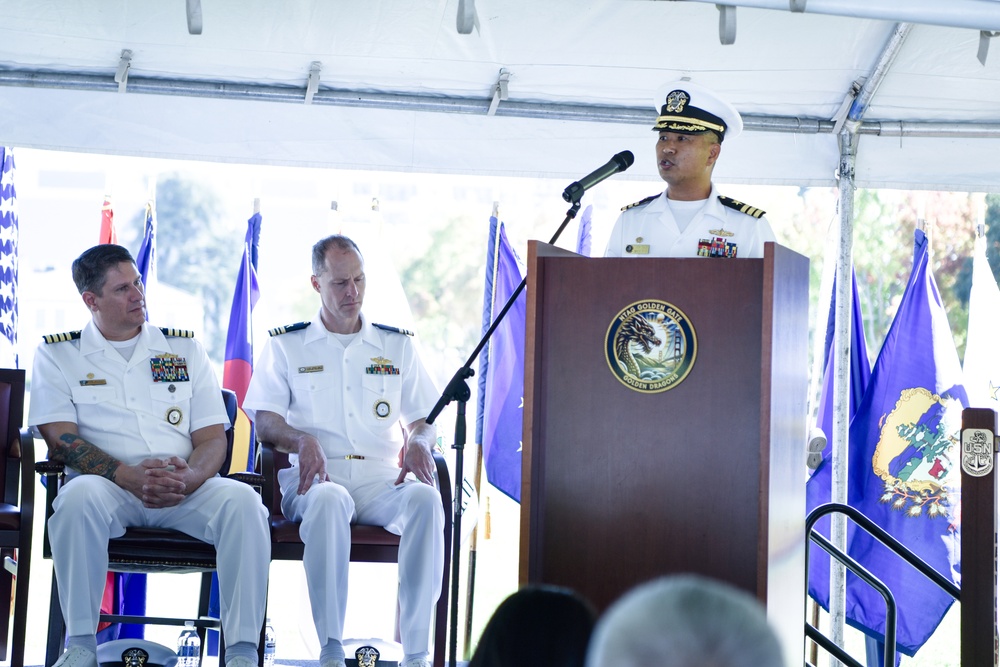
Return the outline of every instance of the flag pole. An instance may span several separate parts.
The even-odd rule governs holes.
[[[462,499],[464,474],[464,449],[466,442],[466,405],[472,394],[466,381],[476,374],[471,366],[526,286],[526,276],[511,295],[465,363],[452,377],[434,408],[425,420],[427,424],[433,424],[444,408],[453,400],[457,402],[454,443],[456,472],[455,479],[455,499]],[[458,607],[461,543],[461,528],[462,514],[461,503],[455,501],[452,531],[452,574],[450,578],[450,631],[449,658],[451,666],[457,664]],[[574,219],[580,208],[579,198],[575,198],[563,221],[548,243],[553,245],[570,221]]]

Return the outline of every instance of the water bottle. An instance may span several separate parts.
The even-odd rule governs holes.
[[[264,648],[263,667],[275,667],[275,662],[276,641],[274,629],[269,618],[267,618],[265,625]]]
[[[193,621],[186,621],[184,628],[180,634],[178,640],[178,656],[177,667],[200,667],[201,655],[201,642]]]

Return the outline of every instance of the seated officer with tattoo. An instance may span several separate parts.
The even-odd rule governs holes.
[[[68,635],[67,648],[55,667],[97,667],[96,638],[100,603],[108,566],[107,543],[133,525],[176,529],[216,546],[227,666],[252,667],[257,664],[257,644],[264,617],[270,541],[265,509],[253,487],[217,475],[225,457],[227,416],[216,375],[201,344],[189,332],[152,327],[146,323],[143,286],[133,258],[124,247],[108,244],[87,249],[72,265],[73,279],[93,319],[82,331],[45,337],[34,359],[29,420],[47,442],[50,458],[66,464],[70,478],[58,495],[49,525],[53,564]]]

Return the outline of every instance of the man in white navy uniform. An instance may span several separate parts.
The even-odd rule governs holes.
[[[731,257],[762,258],[764,242],[774,241],[775,237],[761,210],[721,195],[712,182],[712,173],[721,152],[723,139],[737,136],[742,131],[742,119],[734,107],[711,92],[689,81],[676,81],[663,88],[668,91],[653,130],[658,132],[656,155],[659,174],[668,185],[665,191],[624,208],[613,228],[605,253],[605,257]]]
[[[428,666],[431,618],[440,594],[444,552],[444,514],[438,491],[433,487],[435,430],[424,422],[439,396],[419,357],[408,331],[369,322],[361,312],[365,291],[364,262],[357,245],[347,237],[336,235],[322,239],[312,248],[312,288],[320,295],[321,307],[313,321],[274,329],[256,366],[243,407],[255,422],[258,436],[290,454],[292,466],[278,473],[283,515],[301,523],[300,534],[305,546],[303,560],[314,621],[321,646],[321,667],[344,667],[343,630],[347,596],[351,522],[383,526],[401,536],[399,555],[400,632],[406,667]]]
[[[227,667],[254,667],[257,663],[257,646],[265,611],[270,542],[266,511],[256,491],[246,484],[217,476],[227,451],[225,431],[228,421],[218,382],[205,350],[187,331],[154,328],[146,323],[143,287],[134,260],[124,247],[108,244],[91,247],[72,263],[73,280],[93,318],[82,331],[46,336],[34,358],[29,421],[45,439],[51,459],[65,463],[70,479],[58,494],[49,524],[53,562],[68,637],[65,651],[55,667],[97,667],[96,631],[108,565],[107,542],[133,525],[175,529],[216,546]]]

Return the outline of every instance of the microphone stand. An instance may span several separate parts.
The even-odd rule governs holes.
[[[453,667],[457,666],[458,609],[461,542],[462,505],[464,473],[464,449],[466,441],[466,405],[471,395],[467,380],[475,375],[472,365],[514,303],[526,286],[526,276],[511,295],[465,363],[452,377],[434,408],[425,421],[431,425],[444,408],[453,400],[457,401],[457,408],[454,443],[456,472],[455,476],[454,509],[452,533],[452,573],[450,579],[450,611],[449,664]],[[572,204],[560,226],[549,241],[550,245],[555,243],[569,222],[575,218],[580,206],[582,190],[566,200],[572,200]]]

